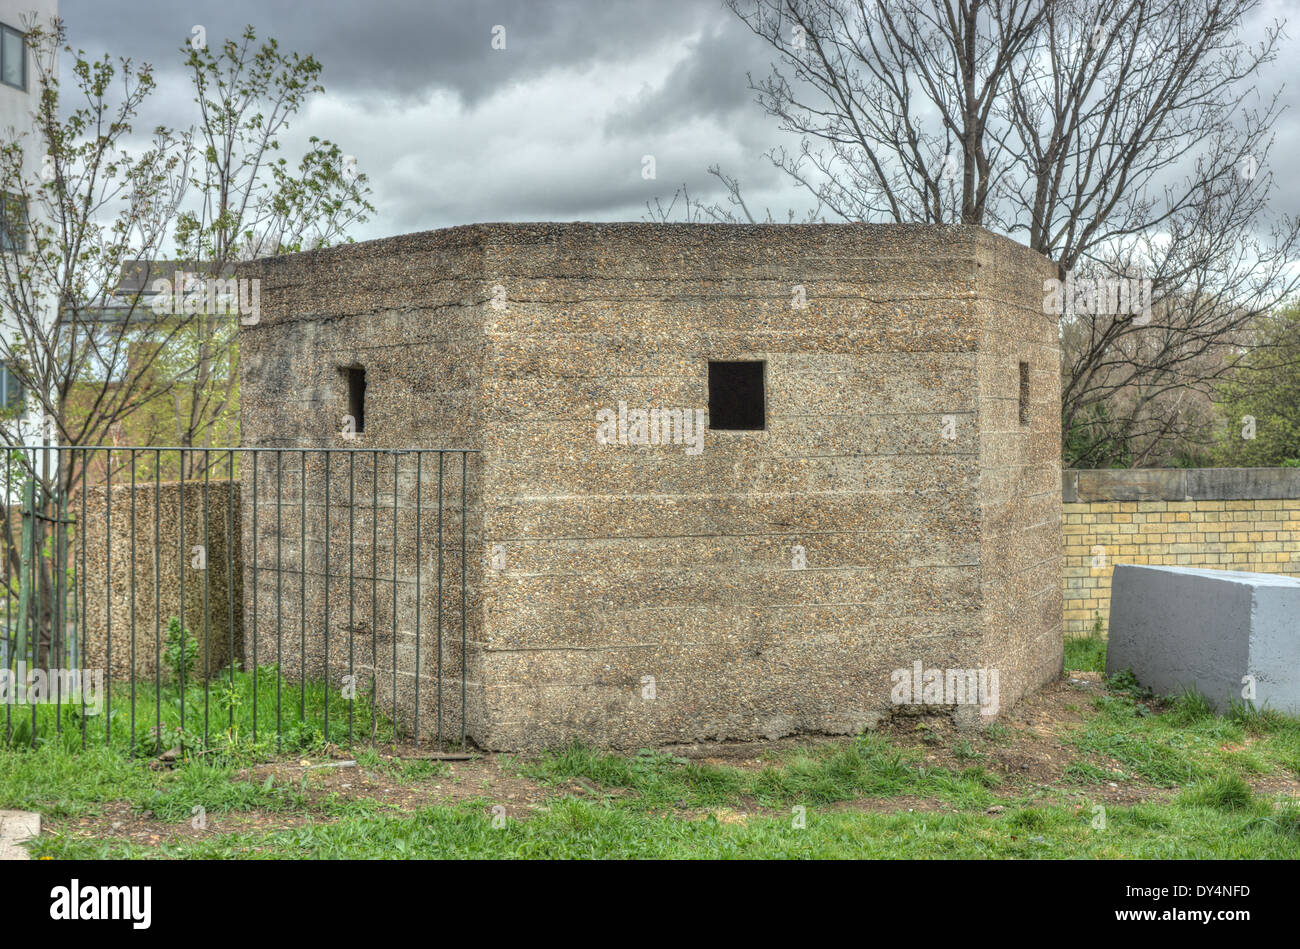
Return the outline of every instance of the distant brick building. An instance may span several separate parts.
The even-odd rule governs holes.
[[[611,747],[859,731],[922,695],[899,696],[900,670],[995,669],[1001,709],[1058,673],[1062,663],[1062,559],[1058,324],[1042,303],[1056,267],[1022,246],[978,228],[856,225],[763,226],[612,224],[503,224],[459,227],[254,262],[240,276],[261,279],[261,320],[241,328],[243,440],[248,447],[478,448],[467,479],[467,680],[446,683],[444,704],[465,696],[468,737],[490,749],[552,748],[576,738]],[[421,675],[422,732],[434,728],[432,649],[415,664],[408,640],[417,565],[409,531],[371,518],[372,497],[348,495],[334,473],[328,603],[319,568],[306,568],[306,637],[313,671],[321,664],[317,628],[353,612],[352,633],[397,627],[401,703],[414,702],[409,683]],[[396,606],[343,594],[350,550],[363,582],[371,564],[396,555]],[[459,554],[459,469],[448,477],[448,558]],[[436,610],[431,543],[420,558],[422,616]],[[275,539],[263,483],[257,546],[265,564]],[[245,569],[250,567],[251,476],[244,464]],[[261,591],[295,581],[293,555],[281,574],[258,576]],[[346,542],[338,524],[359,516],[361,538]],[[257,619],[263,644],[275,635],[265,606]],[[457,608],[459,589],[443,592],[448,610]],[[298,630],[296,597],[284,622]],[[459,628],[444,660],[453,669]],[[344,415],[362,420],[347,437]]]

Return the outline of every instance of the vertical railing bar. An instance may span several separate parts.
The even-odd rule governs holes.
[[[185,697],[186,687],[185,676],[186,666],[185,655],[187,643],[185,600],[185,506],[185,448],[178,449],[179,535],[179,601],[180,658],[179,665],[180,689],[179,699],[180,707],[180,747],[183,754],[185,735]]]
[[[442,688],[443,672],[442,668],[443,654],[443,573],[444,539],[443,518],[444,496],[443,487],[445,454],[439,451],[438,456],[439,467],[438,472],[438,504],[437,523],[438,541],[437,564],[437,664],[437,726],[439,738],[439,752],[444,751],[443,734],[443,703]]]
[[[5,596],[5,634],[7,643],[6,656],[6,670],[11,662],[16,670],[16,636],[12,619],[12,583],[9,550],[13,543],[12,522],[13,499],[11,479],[13,455],[12,449],[6,446],[5,457],[5,493],[4,500],[5,522],[4,528],[5,546],[4,566]],[[6,731],[6,745],[12,741],[12,703],[5,702]],[[84,726],[84,706],[82,720]]]
[[[464,750],[466,734],[466,699],[467,653],[466,617],[467,606],[466,601],[466,577],[467,573],[466,554],[467,509],[466,505],[467,453],[462,451],[461,512],[462,529],[461,534],[461,697],[461,725],[460,748]]]
[[[46,607],[47,592],[45,588],[43,563],[46,559],[45,530],[46,523],[45,510],[50,501],[47,485],[50,473],[49,468],[48,435],[45,436],[40,453],[40,465],[41,477],[37,480],[38,490],[37,500],[40,516],[34,513],[34,540],[36,544],[36,555],[32,585],[32,593],[36,611],[36,630],[38,634],[33,642],[34,651],[34,668],[48,663],[52,651],[53,626]],[[46,639],[46,649],[44,658],[40,653],[42,639]],[[49,633],[48,638],[43,635],[47,623],[49,623]],[[37,710],[33,708],[34,726]],[[35,529],[39,524],[39,535]]]
[[[355,453],[349,451],[349,557],[348,590],[349,686],[352,697],[348,703],[348,747],[352,747],[355,703],[354,639],[355,635],[354,600],[355,504]]]
[[[161,716],[162,703],[161,698],[161,659],[162,655],[161,632],[160,539],[160,496],[161,474],[161,454],[159,449],[155,449],[154,504],[154,602],[155,624],[155,727],[154,736],[158,746],[158,751],[162,751],[161,744],[162,739]]]
[[[20,622],[26,630],[21,659],[34,667],[35,663],[37,631],[33,628],[35,559],[35,516],[37,473],[35,447],[31,451],[31,462],[28,466],[26,446],[24,446],[24,465],[30,469],[31,489],[31,502],[29,511],[27,501],[28,493],[26,484],[23,491],[23,513],[25,529],[20,542],[24,548],[20,560],[20,597],[19,602]],[[31,746],[36,747],[36,706],[32,703]],[[23,571],[27,571],[28,599],[24,604],[21,594],[23,575]]]
[[[76,472],[75,455],[75,447],[67,446],[62,450],[68,457],[68,473],[65,494],[65,514],[67,525],[65,555],[68,559],[68,584],[64,596],[67,607],[71,614],[71,640],[68,645],[68,668],[76,671],[79,667],[79,657],[81,653],[82,619],[78,608],[77,591],[79,587],[79,574],[77,569],[75,544],[76,532],[80,527],[74,508],[74,499],[71,493]],[[80,679],[83,685],[83,694],[85,681],[84,677]]]
[[[19,597],[17,607],[19,626],[26,631],[21,643],[14,648],[22,651],[16,655],[16,660],[27,662],[32,638],[31,627],[30,581],[27,577],[31,562],[31,528],[28,526],[31,520],[31,514],[28,509],[29,479],[32,483],[31,488],[32,506],[34,507],[35,490],[34,486],[35,470],[28,460],[29,450],[25,442],[21,448],[23,480],[21,484],[19,550]],[[29,583],[29,595],[26,602],[22,596],[23,582]]]
[[[40,455],[40,465],[41,477],[37,480],[38,492],[37,502],[40,513],[38,517],[34,511],[34,540],[36,544],[36,555],[32,585],[32,593],[36,611],[36,636],[33,642],[34,652],[34,667],[40,667],[44,664],[48,664],[52,650],[53,629],[52,620],[46,608],[47,591],[45,587],[43,563],[46,559],[45,530],[46,523],[45,508],[51,503],[47,484],[50,474],[49,465],[48,434],[44,437]],[[40,652],[43,638],[46,646],[44,658]],[[48,638],[44,633],[48,622],[49,626]],[[33,708],[34,726],[37,709]],[[39,535],[35,530],[39,524]]]
[[[253,702],[252,725],[252,740],[255,747],[257,742],[258,708],[258,701],[260,690],[260,654],[258,646],[258,635],[259,629],[258,606],[259,581],[258,572],[258,551],[260,547],[260,540],[258,532],[258,469],[259,451],[254,447],[251,451],[252,458],[251,537],[252,554],[251,599],[252,634],[251,670],[252,682]]]
[[[276,650],[276,733],[277,751],[281,749],[282,715],[282,582],[283,578],[282,543],[282,471],[283,449],[276,449],[277,506],[276,513],[277,565]]]
[[[67,564],[64,569],[64,590],[61,596],[64,612],[63,626],[65,637],[66,666],[71,672],[77,668],[77,658],[80,646],[80,618],[77,610],[75,592],[76,573],[74,546],[75,514],[72,509],[73,498],[71,492],[75,473],[74,450],[70,445],[60,448],[61,489],[63,493],[63,511],[61,517],[64,541],[63,562]],[[85,679],[79,679],[84,694]]]
[[[421,576],[422,570],[421,547],[421,506],[422,484],[422,464],[423,452],[417,451],[416,492],[415,582],[415,601],[416,605],[415,620],[416,641],[415,664],[415,685],[414,689],[415,703],[414,719],[415,745],[418,752],[420,744],[419,716],[420,712],[421,644]]]
[[[131,640],[130,657],[131,679],[131,700],[129,756],[134,758],[136,729],[136,634],[136,450],[133,446],[130,450],[129,460],[130,470],[130,585],[130,618]]]
[[[329,555],[330,543],[330,491],[331,453],[330,449],[324,449],[324,478],[325,482],[324,493],[324,599],[323,603],[324,655],[324,740],[329,743],[329,702],[331,685],[329,647],[329,619],[330,565]]]
[[[111,545],[112,516],[111,505],[112,483],[112,448],[106,452],[105,476],[105,504],[106,508],[105,531],[106,559],[105,583],[106,655],[105,684],[105,704],[104,708],[106,747],[111,746],[111,687],[113,675],[112,659]]]
[[[235,456],[233,448],[228,451],[227,504],[227,537],[226,544],[227,562],[226,579],[228,607],[227,616],[228,644],[227,651],[230,696],[234,696],[236,658],[234,648],[234,596],[235,576],[234,553],[234,502]],[[228,701],[228,739],[233,738],[234,732],[234,701]]]
[[[81,544],[81,572],[79,586],[81,597],[82,632],[83,638],[81,653],[81,670],[83,683],[85,679],[85,637],[88,579],[86,575],[86,552],[87,497],[90,463],[87,459],[87,451],[83,447],[82,454],[82,512],[80,524]],[[86,733],[87,721],[85,699],[85,694],[83,689],[81,707],[82,751],[86,746]]]
[[[20,481],[18,488],[19,495],[18,504],[19,515],[18,536],[15,548],[19,551],[17,584],[19,588],[18,598],[15,609],[17,617],[17,625],[26,627],[28,621],[24,610],[25,606],[21,596],[24,572],[27,568],[27,561],[29,546],[24,533],[27,516],[27,451],[25,443],[16,453],[20,459],[19,466]],[[27,639],[23,640],[21,647],[23,653],[19,653],[20,647],[15,627],[13,654],[13,662],[26,661]]]
[[[61,667],[70,671],[74,668],[75,630],[72,644],[68,642],[68,618],[69,578],[65,558],[69,557],[68,545],[70,541],[68,533],[70,521],[67,510],[68,494],[64,487],[66,473],[74,471],[65,457],[70,452],[62,446],[56,446],[55,450],[57,462],[56,484],[58,492],[57,517],[58,540],[57,545],[58,554],[57,603],[58,617],[57,626],[60,644],[59,653]],[[84,681],[79,680],[79,684],[84,691]]]
[[[36,585],[37,577],[37,524],[36,509],[38,501],[39,479],[37,460],[37,449],[33,446],[31,454],[32,489],[31,494],[31,506],[27,514],[29,525],[30,549],[28,563],[28,586],[29,594],[24,621],[28,630],[24,647],[25,652],[29,654],[30,667],[35,669],[39,640],[39,614]],[[36,748],[37,733],[37,711],[35,703],[31,703],[31,747]],[[20,598],[20,610],[23,605]]]
[[[70,667],[63,653],[65,642],[61,625],[63,618],[60,606],[63,590],[62,516],[63,512],[62,492],[63,462],[59,446],[53,446],[56,463],[53,476],[55,494],[54,500],[53,549],[54,562],[53,577],[53,600],[51,606],[51,651],[54,657],[51,664],[59,671]],[[55,671],[55,695],[56,739],[61,738],[62,684],[63,674]]]
[[[204,736],[203,743],[205,748],[209,745],[210,699],[210,646],[211,638],[210,615],[210,520],[209,505],[210,483],[210,450],[204,447],[203,452],[204,475],[203,482],[203,547],[202,552],[203,576],[203,589],[202,600],[204,643],[204,670],[203,679],[204,701]]]
[[[16,631],[13,620],[13,596],[12,587],[13,579],[7,550],[10,543],[19,551],[19,584],[21,585],[21,562],[23,549],[21,538],[21,503],[19,504],[20,516],[18,539],[16,544],[13,540],[13,521],[12,514],[14,505],[12,479],[12,470],[15,453],[11,447],[6,449],[5,464],[5,506],[6,522],[5,526],[6,552],[4,569],[5,573],[6,599],[6,633],[9,643],[6,655],[7,661],[13,664],[16,673],[18,659]],[[12,741],[12,705],[6,702],[6,741]],[[84,696],[82,720],[84,734]]]

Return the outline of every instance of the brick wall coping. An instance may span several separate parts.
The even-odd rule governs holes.
[[[1300,468],[1274,467],[1270,468],[1134,469],[1107,469],[1103,470],[1067,469],[1062,472],[1063,503],[1108,501],[1164,500],[1168,501],[1300,499]]]

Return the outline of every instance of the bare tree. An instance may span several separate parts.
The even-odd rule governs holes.
[[[715,202],[709,203],[691,196],[687,183],[680,186],[666,205],[657,197],[646,203],[647,211],[643,218],[656,223],[680,222],[687,223],[778,223],[770,208],[766,208],[761,219],[755,216],[744,199],[740,182],[732,176],[725,174],[718,165],[712,165],[707,171],[723,185],[726,204]],[[784,223],[826,223],[821,203],[800,215],[793,209],[788,210]]]
[[[1296,292],[1300,220],[1270,214],[1273,179],[1265,170],[1281,91],[1256,102],[1252,79],[1276,57],[1283,26],[1271,23],[1257,47],[1241,40],[1241,27],[1261,6],[1260,0],[741,0],[726,0],[736,15],[778,53],[770,75],[750,84],[761,107],[802,140],[796,153],[774,148],[767,157],[841,220],[976,224],[1007,232],[1059,264],[1060,275],[1150,280],[1154,304],[1149,313],[1064,313],[1063,432],[1074,463],[1109,464],[1128,438],[1156,436],[1141,457],[1156,462],[1188,435],[1185,392],[1206,393],[1227,363],[1223,351],[1240,344],[1252,321]],[[1127,404],[1118,394],[1140,392],[1143,397]]]

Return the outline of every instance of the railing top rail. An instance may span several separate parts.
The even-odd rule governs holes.
[[[214,446],[90,445],[24,444],[6,444],[0,444],[0,450],[114,451],[172,451],[195,452],[315,452],[401,454],[420,453],[471,454],[481,453],[482,449],[472,448],[423,448],[337,447]]]

